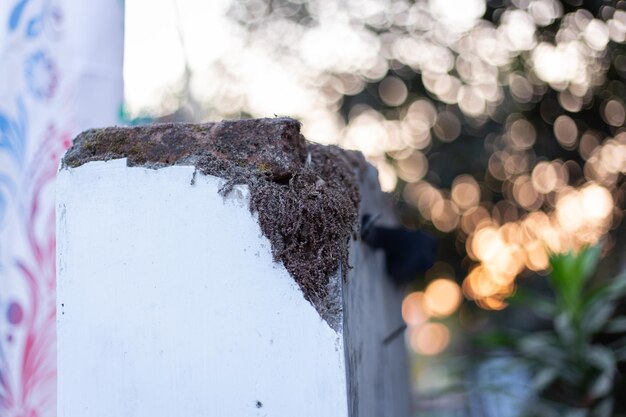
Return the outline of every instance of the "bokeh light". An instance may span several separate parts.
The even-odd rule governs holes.
[[[424,307],[424,293],[419,291],[417,292],[412,292],[405,297],[402,304],[402,316],[405,322],[409,326],[418,326],[428,321],[430,316],[428,312]]]
[[[440,278],[431,282],[426,289],[423,298],[423,306],[432,316],[439,317],[445,317],[451,315],[459,306],[461,302],[461,291],[458,285],[450,279]]]
[[[307,139],[361,151],[377,170],[384,191],[398,191],[409,223],[430,229],[439,236],[452,235],[454,248],[465,269],[461,292],[483,308],[501,310],[515,291],[517,277],[524,272],[546,273],[549,251],[567,251],[598,242],[620,224],[626,200],[624,178],[626,171],[626,55],[622,49],[626,38],[626,6],[620,2],[597,13],[556,0],[522,0],[502,3],[479,0],[365,0],[237,0],[178,0],[170,5],[128,0],[125,74],[129,115],[178,113],[196,121],[235,117],[287,115],[300,119]],[[432,283],[421,293],[412,293],[403,303],[403,317],[411,327],[410,345],[420,353],[437,351],[422,344],[426,334],[444,340],[442,328],[418,331],[433,316],[447,315],[428,304],[441,284]],[[440,299],[455,300],[453,281],[446,281],[445,295]]]
[[[447,327],[440,323],[427,323],[422,326],[412,328],[409,333],[409,343],[411,348],[417,353],[425,355],[435,355],[440,353],[448,346],[450,339],[450,333]]]

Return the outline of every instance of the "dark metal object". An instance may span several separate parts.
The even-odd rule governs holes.
[[[384,250],[386,257],[386,265],[387,271],[393,280],[398,283],[405,283],[413,281],[419,273],[423,273],[434,264],[437,246],[437,240],[432,236],[424,232],[406,229],[401,227],[394,228],[378,226],[374,224],[379,216],[364,215],[361,220],[361,239],[371,247]]]
[[[406,324],[402,324],[392,332],[383,339],[382,343],[383,345],[387,345],[398,337],[404,334],[405,329],[406,330],[407,326]]]

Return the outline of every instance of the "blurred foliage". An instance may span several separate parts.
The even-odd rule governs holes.
[[[589,277],[596,267],[599,240],[604,242],[605,259],[600,268],[602,278],[626,268],[626,228],[622,222],[626,200],[626,0],[213,0],[193,9],[191,0],[177,0],[181,50],[167,57],[185,56],[181,79],[162,103],[167,120],[201,121],[220,118],[290,116],[301,120],[308,140],[360,150],[378,169],[382,188],[396,193],[403,221],[407,226],[432,230],[441,241],[439,261],[403,300],[403,316],[407,324],[409,345],[424,358],[448,350],[465,351],[459,333],[479,334],[494,325],[532,332],[523,337],[524,355],[545,368],[536,381],[556,403],[570,402],[572,406],[608,407],[620,384],[615,364],[624,372],[624,347],[619,338],[626,332],[621,279],[601,285]],[[197,11],[217,3],[220,17]],[[130,100],[129,115],[135,117],[140,106]],[[136,72],[143,79],[157,68]],[[479,305],[461,303],[462,295]],[[528,296],[528,286],[537,291]]]
[[[626,119],[626,1],[592,0],[223,0],[224,16],[220,23],[220,43],[209,59],[200,59],[203,49],[182,46],[188,60],[178,96],[178,113],[190,112],[192,121],[230,117],[288,115],[302,120],[304,134],[312,140],[360,150],[379,170],[382,187],[396,191],[405,225],[432,229],[441,239],[441,259],[452,266],[466,296],[483,308],[497,310],[507,307],[506,299],[515,292],[517,276],[547,270],[548,250],[562,252],[592,244],[608,234],[609,247],[623,244],[621,223],[626,195],[626,131],[623,126]],[[181,0],[179,8],[183,20],[193,18]],[[204,68],[190,67],[190,62],[206,62]],[[184,25],[179,32],[184,44],[186,30]]]
[[[517,306],[529,314],[539,315],[549,323],[545,330],[523,332],[506,330],[488,337],[490,349],[505,347],[527,362],[533,371],[533,388],[541,394],[541,401],[531,405],[533,412],[529,415],[553,416],[605,416],[626,415],[626,405],[623,398],[626,355],[626,315],[618,312],[619,300],[626,295],[626,272],[610,280],[599,278],[591,279],[596,269],[600,253],[600,246],[583,247],[578,253],[551,254],[550,263],[552,270],[548,278],[552,291],[551,297],[546,298],[544,294],[525,294]]]

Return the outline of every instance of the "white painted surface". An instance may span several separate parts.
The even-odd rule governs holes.
[[[75,169],[62,169],[57,178],[58,282],[57,320],[58,332],[58,417],[270,416],[274,417],[347,416],[346,376],[342,334],[335,333],[304,298],[300,289],[282,265],[273,262],[269,242],[248,210],[247,189],[239,186],[226,200],[217,193],[221,179],[198,174],[192,186],[193,167],[174,166],[157,170],[126,166],[125,160],[90,163]]]

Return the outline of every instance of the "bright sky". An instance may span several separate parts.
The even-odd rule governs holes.
[[[192,74],[191,91],[198,100],[226,110],[223,114],[234,114],[228,106],[256,115],[287,114],[302,117],[325,107],[319,93],[328,71],[379,81],[388,71],[386,58],[390,55],[422,73],[426,87],[445,103],[458,103],[464,113],[474,116],[487,110],[486,103],[498,103],[498,80],[492,73],[523,51],[531,50],[531,59],[539,78],[561,90],[566,83],[576,84],[583,95],[590,83],[598,56],[609,40],[622,41],[626,36],[626,13],[618,12],[606,23],[582,12],[565,18],[555,43],[537,43],[536,28],[551,23],[564,12],[557,0],[526,0],[523,8],[505,11],[498,27],[480,20],[485,11],[485,0],[419,0],[413,5],[403,0],[306,0],[318,24],[310,30],[284,19],[247,39],[248,32],[226,16],[227,11],[240,0],[126,0],[125,73],[126,103],[132,115],[143,109],[175,111],[162,101],[165,93],[179,91],[186,57]],[[364,25],[376,25],[381,15],[407,28],[407,35],[376,36]],[[465,87],[449,71],[456,65],[452,51],[456,49],[461,58],[456,64]],[[246,0],[253,10],[263,4],[263,0]]]
[[[231,0],[126,0],[125,51],[124,75],[125,83],[125,96],[131,111],[144,107],[154,107],[162,97],[163,92],[172,87],[184,72],[185,52],[192,71],[205,69],[214,60],[230,47],[236,47],[237,38],[232,27],[224,16]],[[181,37],[184,41],[186,51],[183,51]]]
[[[235,92],[249,95],[249,107],[261,113],[292,113],[291,108],[303,112],[310,111],[318,98],[304,87],[296,74],[289,74],[289,66],[274,61],[257,48],[244,48],[244,32],[225,16],[232,0],[126,0],[125,63],[124,67],[125,91],[128,108],[132,113],[144,108],[156,108],[167,89],[175,90],[184,70],[185,53],[193,73],[204,73],[218,60],[230,62],[243,87]],[[371,72],[378,54],[378,39],[362,28],[350,26],[344,12],[338,11],[337,2],[319,0],[319,27],[306,33],[301,39],[296,39],[304,63],[319,70],[330,69],[351,74],[368,67]],[[485,10],[485,0],[431,0],[422,2],[436,18],[453,31],[470,29]],[[201,98],[210,98],[220,79],[209,79],[206,75],[193,80],[193,91]],[[370,0],[346,7],[352,12],[385,7],[387,0]],[[272,86],[277,81],[291,86],[277,92]]]

